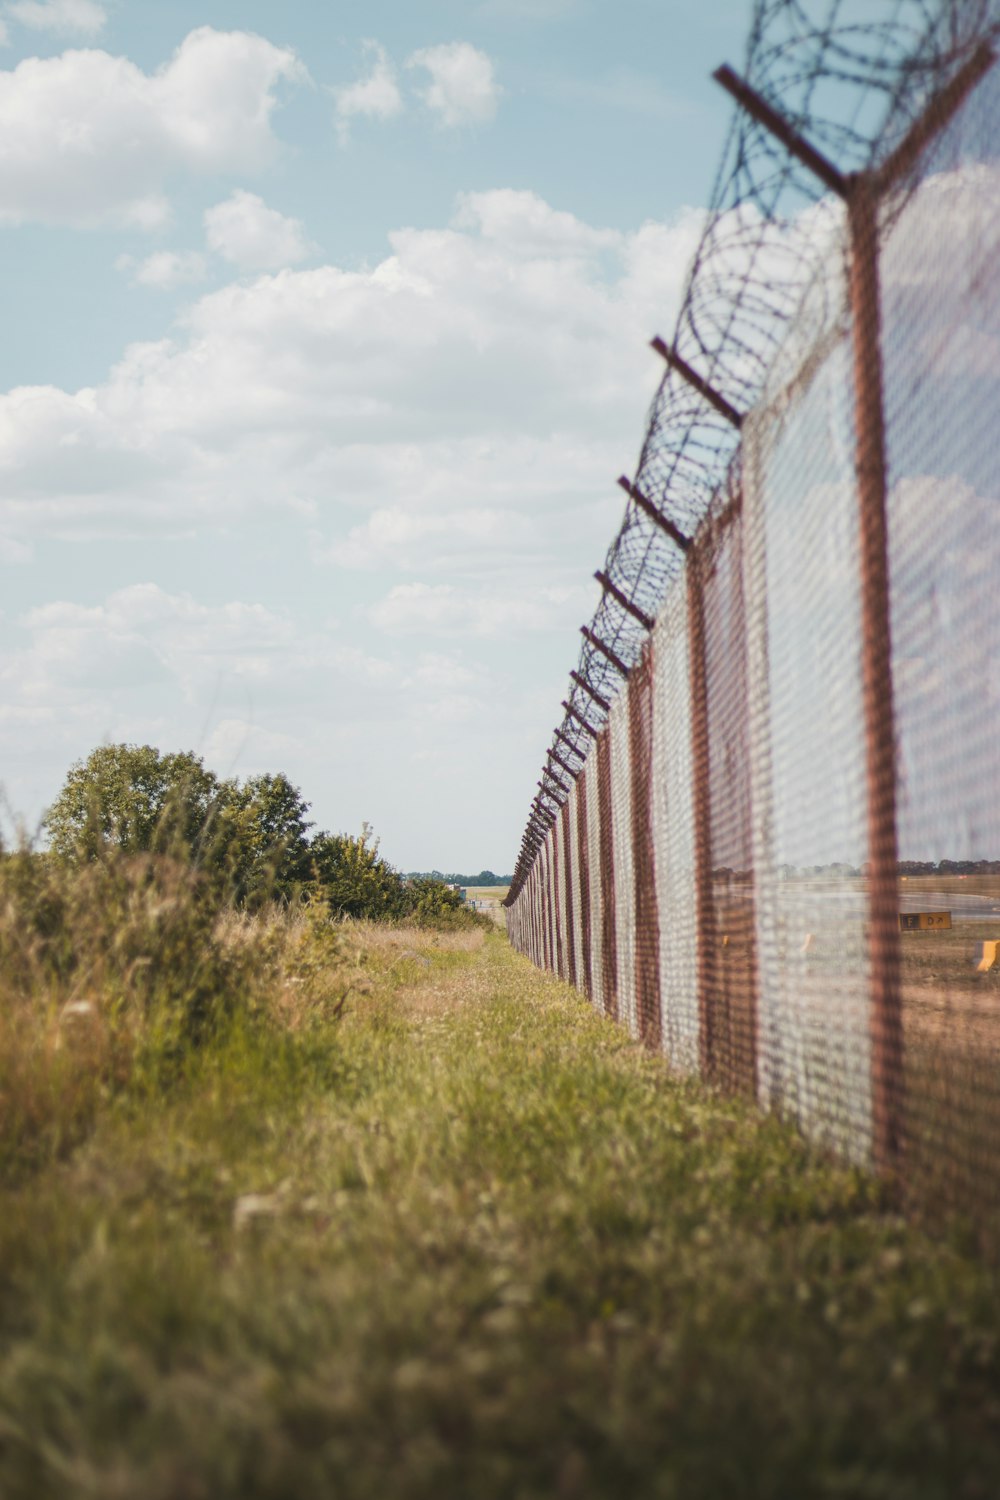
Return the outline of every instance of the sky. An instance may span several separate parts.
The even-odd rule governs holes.
[[[592,579],[623,514],[615,476],[634,467],[660,369],[647,340],[671,332],[731,113],[711,69],[742,60],[751,0],[365,0],[365,4],[202,0],[0,0],[0,249],[5,297],[0,356],[0,775],[9,815],[33,832],[71,764],[101,743],[123,741],[196,752],[221,776],[283,770],[305,794],[318,827],[355,833],[368,821],[399,868],[509,871],[597,588]]]

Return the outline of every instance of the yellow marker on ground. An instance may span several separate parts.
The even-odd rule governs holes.
[[[980,957],[976,967],[978,972],[987,972],[996,966],[998,962],[998,950],[1000,950],[1000,941],[996,940],[984,941],[979,946]]]

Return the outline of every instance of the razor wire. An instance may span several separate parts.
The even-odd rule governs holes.
[[[671,342],[652,341],[665,360],[665,371],[652,403],[634,476],[620,481],[628,494],[623,519],[599,572],[602,596],[588,627],[524,833],[507,902],[513,905],[625,678],[639,661],[648,633],[684,563],[685,550],[738,463],[741,419],[755,407],[778,362],[788,327],[807,303],[820,335],[824,302],[815,295],[840,227],[842,208],[815,177],[750,114],[736,108]],[[802,136],[827,155],[844,175],[869,170],[888,157],[935,93],[965,64],[975,48],[1000,31],[1000,0],[755,0],[741,77]],[[905,200],[905,181],[895,198]]]

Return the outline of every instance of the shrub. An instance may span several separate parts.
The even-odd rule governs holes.
[[[187,1057],[237,1018],[255,1022],[277,965],[273,947],[229,944],[219,929],[219,904],[211,882],[189,863],[161,854],[132,855],[109,848],[102,857],[76,864],[26,849],[0,857],[0,1165],[21,1164],[70,1146],[86,1132],[100,1100],[129,1086],[158,1087],[183,1071]]]
[[[321,834],[313,840],[311,848],[316,889],[335,915],[376,921],[401,920],[410,914],[410,904],[403,878],[378,853],[379,843],[368,823],[363,823],[360,836]]]
[[[465,905],[459,891],[435,878],[421,877],[411,881],[407,888],[413,919],[418,925],[450,929],[467,926],[482,925],[489,927],[491,923]]]

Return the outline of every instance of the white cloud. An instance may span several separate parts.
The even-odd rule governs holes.
[[[33,555],[32,548],[22,541],[0,535],[0,564],[9,565],[19,565],[29,562]]]
[[[896,219],[884,246],[880,275],[884,289],[884,320],[887,332],[887,366],[905,369],[905,389],[895,398],[905,403],[917,399],[928,372],[949,380],[980,378],[994,383],[1000,375],[1000,320],[995,300],[982,295],[1000,252],[1000,172],[995,164],[964,161],[957,167],[930,175],[917,186]],[[965,409],[950,416],[952,421],[966,422]],[[934,303],[934,319],[925,316],[928,298]]]
[[[169,138],[187,162],[207,170],[255,170],[273,157],[277,144],[269,126],[277,100],[275,90],[279,80],[302,81],[306,72],[292,50],[275,46],[259,35],[243,32],[222,33],[204,26],[187,35],[169,64],[150,81],[152,101],[158,106]]]
[[[128,586],[113,593],[101,604],[90,607],[60,600],[28,611],[20,623],[34,638],[28,658],[13,657],[4,674],[28,700],[58,695],[79,696],[99,687],[121,689],[173,678],[187,695],[220,670],[253,683],[266,678],[275,670],[275,654],[288,645],[294,633],[288,621],[259,605],[234,602],[215,607],[198,604],[189,594],[172,595],[153,583]]]
[[[120,206],[115,215],[119,223],[125,227],[135,228],[145,232],[151,232],[164,227],[170,223],[172,215],[170,203],[167,197],[160,192],[139,196]],[[78,222],[92,224],[94,220]]]
[[[889,496],[889,533],[893,586],[893,638],[896,730],[901,774],[899,803],[900,847],[904,857],[925,859],[993,857],[1000,844],[1000,805],[997,798],[997,745],[1000,740],[1000,691],[997,684],[997,663],[1000,658],[1000,614],[995,607],[996,580],[1000,571],[1000,498],[987,444],[981,493],[957,474],[910,474],[895,481]],[[929,411],[926,395],[917,404],[918,419]],[[939,417],[943,431],[949,426],[947,409]],[[959,435],[955,444],[967,452],[967,438]]]
[[[427,70],[431,80],[420,92],[423,102],[439,119],[444,126],[451,127],[489,122],[495,117],[500,91],[494,76],[493,64],[488,55],[465,42],[455,42],[422,49],[414,52],[407,61],[407,67]]]
[[[403,111],[403,101],[396,79],[395,70],[381,45],[371,40],[364,42],[365,51],[373,58],[370,73],[352,84],[334,90],[336,123],[341,142],[346,141],[351,121],[357,117],[384,120],[391,119]]]
[[[48,712],[83,718],[95,739],[116,733],[115,720],[121,711],[142,713],[159,697],[166,705],[198,705],[217,698],[221,683],[225,700],[244,702],[242,714],[222,713],[211,726],[212,756],[234,757],[239,733],[265,737],[273,751],[298,743],[296,736],[263,730],[246,712],[255,702],[275,704],[311,696],[318,679],[329,689],[344,688],[371,713],[389,717],[402,692],[419,702],[477,681],[477,676],[446,655],[424,655],[408,673],[397,663],[344,642],[340,630],[311,632],[261,605],[237,600],[208,606],[187,593],[172,593],[150,582],[114,590],[100,603],[91,606],[60,599],[29,610],[17,622],[26,644],[5,653],[0,668],[7,717]]]
[[[21,24],[31,29],[47,31],[59,34],[76,34],[93,36],[100,32],[106,24],[107,16],[106,8],[92,0],[14,0],[6,6],[6,12]]]
[[[238,773],[245,776],[268,771],[287,765],[301,754],[302,744],[295,736],[263,728],[249,719],[228,716],[213,727],[205,741],[202,753],[207,763],[227,777]]]
[[[409,853],[386,852],[407,867],[461,867],[463,844],[441,846],[449,808],[465,800],[482,809],[468,832],[468,860],[498,867],[524,813],[537,762],[598,590],[591,580],[625,503],[613,480],[633,463],[661,365],[646,340],[672,324],[701,217],[691,214],[626,233],[587,223],[528,194],[506,190],[464,196],[451,224],[396,232],[382,261],[350,271],[329,264],[236,282],[195,301],[165,339],[131,345],[104,380],[83,390],[21,389],[0,398],[0,532],[25,546],[44,535],[47,561],[65,556],[61,537],[91,543],[73,548],[73,567],[90,580],[95,566],[120,582],[122,559],[143,555],[172,566],[190,552],[205,579],[257,578],[270,599],[289,589],[304,622],[335,610],[339,623],[288,625],[273,609],[242,618],[243,634],[222,652],[225,621],[209,605],[183,604],[159,621],[150,599],[107,597],[100,617],[36,617],[29,626],[2,625],[0,759],[17,807],[35,809],[53,796],[69,762],[106,737],[201,749],[217,725],[228,725],[212,752],[264,766],[242,726],[292,740],[276,763],[317,800],[316,818],[327,827],[407,828]],[[115,547],[119,536],[138,538],[141,546]]]
[[[27,58],[11,71],[0,72],[0,136],[6,143],[0,159],[0,221],[14,223],[31,221],[89,226],[105,223],[132,223],[151,228],[164,219],[163,184],[176,172],[255,172],[272,160],[278,145],[270,127],[280,80],[298,81],[305,73],[293,52],[246,32],[223,33],[204,26],[188,34],[167,64],[148,75],[127,59],[99,50],[69,51],[53,58]]]
[[[482,675],[463,662],[445,653],[423,652],[418,656],[416,665],[408,677],[407,682],[440,691],[453,691],[473,687],[479,683]]]
[[[528,529],[517,543],[522,552],[540,544],[531,526],[573,513],[573,546],[597,550],[607,541],[616,474],[629,465],[641,436],[641,414],[660,372],[647,338],[672,318],[697,230],[692,218],[626,235],[594,228],[548,207],[533,194],[503,191],[464,198],[456,222],[446,229],[402,230],[392,236],[392,254],[371,268],[347,271],[328,265],[232,284],[195,302],[172,338],[131,345],[103,383],[72,393],[49,387],[18,388],[0,398],[0,523],[6,534],[26,536],[39,528],[77,536],[95,527],[135,535],[200,517],[231,516],[274,507],[314,515],[323,532],[357,555],[417,514],[467,518],[419,523],[424,545],[448,551],[496,511]],[[390,512],[375,530],[345,538],[347,524],[363,526],[370,511]]]
[[[613,478],[633,461],[660,365],[645,344],[652,331],[669,332],[702,218],[694,213],[625,233],[586,223],[527,193],[502,190],[464,196],[450,225],[398,231],[381,263],[349,271],[330,264],[234,284],[199,299],[167,338],[131,345],[105,380],[75,393],[42,386],[0,396],[0,527],[11,562],[44,534],[47,564],[63,537],[88,539],[72,564],[88,579],[86,605],[64,599],[25,616],[0,655],[0,744],[5,776],[20,777],[19,807],[51,797],[68,762],[105,736],[200,748],[265,769],[267,756],[330,806],[317,814],[327,826],[355,826],[363,815],[390,830],[395,815],[435,852],[442,806],[470,798],[502,829],[518,829],[529,789],[508,798],[512,745],[523,732],[532,765],[550,725],[594,590],[587,581],[622,513]],[[939,682],[960,649],[970,651],[975,691],[993,693],[997,630],[977,627],[968,558],[996,574],[995,548],[983,545],[997,505],[936,480],[893,496],[894,553],[919,581],[928,529],[944,537],[936,579],[918,595],[927,620],[910,622],[900,702],[927,724],[971,686],[963,670],[943,697]],[[341,625],[295,626],[281,613],[252,602],[206,603],[146,585],[92,602],[89,566],[100,556],[122,567],[108,536],[172,537],[190,527],[205,578],[256,577],[302,590],[313,619],[335,607]],[[967,432],[960,415],[934,426],[943,433],[942,466]],[[531,671],[507,637],[530,630]],[[984,711],[983,765],[1000,718]],[[983,497],[996,487],[987,471],[966,481]],[[919,764],[910,771],[911,804],[921,789]],[[308,574],[306,530],[313,563],[340,571]],[[408,866],[443,861],[414,852]],[[421,798],[411,796],[418,761]]]
[[[369,612],[373,624],[385,633],[397,635],[423,633],[449,636],[506,637],[516,633],[570,631],[591,612],[592,602],[589,588],[578,586],[559,587],[536,586],[529,592],[517,588],[504,593],[495,588],[487,590],[462,588],[454,585],[417,582],[396,585]]]
[[[5,6],[6,13],[22,25],[30,29],[50,32],[57,35],[69,35],[96,36],[104,27],[107,21],[107,8],[94,0],[13,0]]]
[[[478,232],[485,241],[502,244],[507,251],[535,258],[558,257],[590,257],[596,252],[621,250],[626,239],[619,231],[588,226],[569,212],[555,210],[536,194],[509,189],[460,195],[453,224]]]
[[[184,284],[193,284],[204,280],[207,274],[207,260],[202,253],[194,251],[174,251],[162,250],[139,260],[130,255],[121,255],[116,262],[116,268],[129,274],[132,283],[157,289],[168,290]]]
[[[499,510],[471,509],[436,512],[423,512],[399,505],[378,509],[363,523],[351,529],[346,538],[333,544],[325,558],[345,568],[382,568],[388,563],[405,568],[413,567],[430,543],[438,567],[457,555],[466,557],[480,553],[483,547],[502,548],[523,530],[521,518]]]
[[[417,652],[393,644],[387,654],[345,639],[342,628],[313,629],[251,602],[212,603],[145,584],[112,592],[97,605],[55,600],[23,615],[0,659],[0,756],[12,807],[36,814],[55,794],[71,763],[105,740],[157,744],[163,749],[194,749],[220,775],[283,770],[303,789],[319,827],[356,830],[365,817],[386,835],[386,855],[405,869],[438,863],[457,868],[488,849],[495,869],[518,824],[524,790],[515,784],[498,791],[511,746],[502,734],[509,715],[518,724],[523,700],[531,729],[514,728],[514,744],[542,734],[550,704],[512,678],[513,693],[481,659],[485,643]],[[462,828],[465,859],[449,857],[440,817],[441,799],[481,800],[484,785],[491,788],[485,823]],[[412,797],[417,776],[422,796]]]
[[[934,287],[940,296],[947,295],[950,283],[959,288],[974,282],[984,265],[989,267],[1000,233],[1000,210],[998,206],[1000,171],[995,164],[965,160],[960,166],[932,174],[920,182],[910,196],[887,238],[880,277],[886,286]],[[942,223],[949,226],[947,237],[939,232]]]
[[[260,197],[239,188],[229,198],[207,210],[204,215],[207,243],[212,251],[246,271],[267,271],[293,265],[308,257],[314,249],[307,237],[301,222],[268,207]]]

